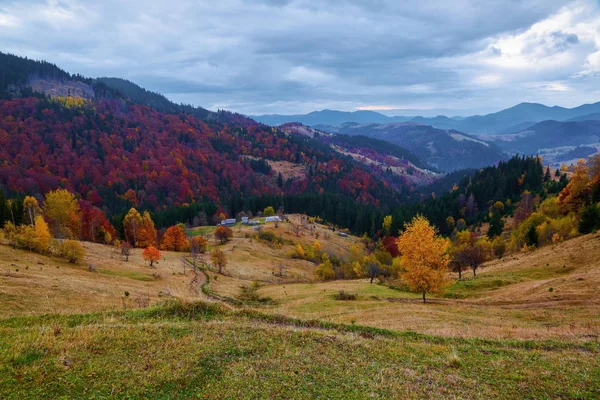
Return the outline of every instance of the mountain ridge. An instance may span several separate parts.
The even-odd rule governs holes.
[[[496,112],[483,115],[473,115],[458,119],[442,115],[431,117],[416,116],[412,117],[402,116],[389,116],[373,111],[366,111],[362,110],[350,112],[327,109],[306,114],[286,115],[275,114],[252,116],[255,120],[272,125],[280,125],[284,123],[297,122],[310,126],[319,125],[326,125],[339,126],[345,123],[353,122],[358,123],[373,123],[384,124],[396,122],[403,122],[430,125],[439,129],[453,129],[467,133],[499,134],[504,133],[514,133],[513,127],[522,128],[527,124],[531,125],[546,120],[552,120],[563,121],[588,115],[592,116],[600,112],[600,102],[585,104],[571,108],[567,108],[559,106],[547,106],[539,103],[523,102],[513,106]]]

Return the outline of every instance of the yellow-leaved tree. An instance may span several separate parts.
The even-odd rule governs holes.
[[[58,189],[49,192],[45,195],[44,210],[44,214],[49,221],[55,236],[61,239],[70,238],[76,236],[80,215],[80,208],[74,194],[65,189]]]
[[[323,262],[317,266],[315,270],[315,274],[317,278],[323,281],[332,280],[335,276],[333,266],[327,254],[323,254]]]
[[[23,201],[23,205],[26,211],[30,224],[34,226],[37,216],[42,214],[41,208],[39,206],[38,202],[36,198],[32,196],[26,196]]]
[[[448,274],[449,257],[447,254],[448,242],[437,234],[436,230],[425,217],[418,215],[410,222],[397,240],[398,247],[401,254],[404,271],[401,278],[406,281],[414,293],[422,293],[425,304],[427,293],[441,293],[449,283]]]
[[[37,252],[44,253],[48,252],[50,248],[51,240],[51,235],[47,224],[42,216],[38,215],[35,219],[35,247]]]
[[[125,233],[126,240],[132,244],[135,248],[137,245],[139,232],[143,222],[142,216],[136,209],[132,207],[126,215],[123,220],[123,225]]]

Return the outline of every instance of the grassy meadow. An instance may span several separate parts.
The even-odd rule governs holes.
[[[210,239],[210,248],[222,248],[229,261],[222,275],[210,270],[196,276],[182,261],[190,255],[165,251],[155,268],[150,268],[136,248],[127,262],[111,247],[84,242],[87,255],[78,266],[58,259],[0,245],[0,398],[14,399],[59,398],[257,398],[273,399],[351,398],[532,398],[593,399],[600,397],[600,236],[591,234],[531,252],[515,254],[487,264],[474,278],[470,273],[424,305],[419,295],[366,280],[314,282],[312,262],[289,259],[289,252],[299,243],[306,247],[315,241],[314,235],[304,230],[297,237],[285,223],[264,227],[289,241],[279,247],[251,238],[252,227],[234,227],[234,238],[224,245]],[[323,249],[342,256],[358,238],[340,237],[317,225]],[[264,303],[220,303],[218,298],[238,298],[241,285],[248,286],[257,283],[259,296],[271,299]],[[356,300],[336,300],[334,296],[342,290],[357,295]],[[282,277],[275,274],[280,263],[287,267]],[[208,255],[200,260],[209,263]]]

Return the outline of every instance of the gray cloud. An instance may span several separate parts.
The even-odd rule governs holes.
[[[598,5],[592,0],[565,1],[559,0],[468,0],[438,1],[334,0],[326,2],[311,0],[223,0],[219,1],[165,0],[88,2],[83,0],[0,0],[0,50],[48,60],[70,71],[92,76],[120,76],[165,94],[176,100],[212,108],[227,108],[246,113],[304,112],[323,107],[351,110],[359,106],[376,105],[400,108],[485,108],[490,111],[518,101],[555,101],[548,88],[555,88],[558,81],[577,92],[582,101],[590,101],[591,93],[600,83],[589,73],[584,86],[576,74],[582,70],[587,56],[595,51],[594,37],[574,31],[567,25],[529,34],[533,27],[560,13],[575,13],[583,7],[577,18],[584,20],[598,14]],[[517,57],[502,39],[524,35],[519,57],[545,58],[561,54],[575,59],[540,70],[523,68],[510,70],[494,60],[508,62]]]

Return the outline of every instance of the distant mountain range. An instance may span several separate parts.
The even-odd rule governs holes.
[[[487,135],[476,135],[479,139],[492,142],[507,152],[543,156],[546,163],[551,164],[557,164],[563,162],[571,162],[577,159],[586,157],[597,152],[600,147],[600,120],[582,120],[560,121],[546,120],[513,134]]]
[[[442,171],[446,172],[472,168],[478,168],[496,163],[507,158],[502,149],[495,145],[458,131],[438,129],[430,126],[407,123],[371,124],[347,123],[337,127],[331,126],[318,126],[319,130],[348,135],[359,135],[382,140],[408,149],[426,163]]]
[[[350,122],[362,124],[376,123],[385,124],[400,122],[429,125],[439,129],[452,129],[467,133],[494,134],[517,133],[540,122],[549,120],[560,121],[577,121],[600,120],[600,102],[588,104],[573,108],[567,108],[556,106],[551,107],[536,103],[521,103],[513,107],[498,112],[485,115],[477,115],[464,118],[440,116],[431,118],[425,117],[387,116],[374,111],[363,111],[347,112],[332,110],[315,111],[307,114],[291,115],[271,115],[253,116],[252,118],[260,122],[275,126],[290,122],[297,122],[313,127],[317,125],[339,126]]]
[[[254,116],[250,117],[257,121],[272,126],[276,126],[291,122],[298,122],[304,125],[310,126],[321,125],[327,125],[338,126],[348,122],[361,123],[378,123],[403,122],[411,120],[412,117],[389,117],[378,112],[365,110],[350,112],[331,110],[315,111],[307,114],[289,115],[282,115],[274,114],[270,115]]]

